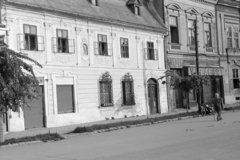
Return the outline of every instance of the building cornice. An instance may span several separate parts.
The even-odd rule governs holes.
[[[206,4],[216,5],[218,2],[218,0],[191,0],[189,1],[197,2],[201,3]]]
[[[154,32],[158,32],[162,34],[165,34],[166,32],[166,28],[154,27],[132,23],[110,19],[105,18],[101,17],[94,17],[90,15],[77,14],[55,9],[49,8],[39,8],[38,6],[30,5],[23,4],[14,2],[5,2],[4,6],[10,6],[15,7],[19,9],[25,9],[27,8],[33,11],[38,12],[43,12],[58,13],[59,15],[73,18],[80,18],[82,19],[94,21],[99,23],[100,22],[115,25],[119,25],[132,28],[132,27],[137,29],[146,30]]]

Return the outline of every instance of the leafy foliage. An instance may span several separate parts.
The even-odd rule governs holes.
[[[33,71],[33,69],[31,65],[27,64],[24,60],[30,61],[37,65],[37,66],[42,67],[39,63],[25,55],[21,53],[17,53],[6,46],[2,46],[1,48],[0,46],[0,111],[8,111],[6,110],[10,109],[13,111],[18,111],[20,106],[21,107],[24,105],[28,105],[28,102],[33,99],[37,97],[39,90],[38,86],[38,82]]]
[[[210,79],[210,77],[205,75],[200,75],[194,74],[187,76],[183,77],[180,75],[170,70],[166,72],[166,77],[170,77],[170,86],[174,89],[179,89],[184,92],[186,93],[190,93],[192,90],[196,90],[201,91],[202,89],[202,85],[209,85]],[[163,78],[162,76],[161,78]]]

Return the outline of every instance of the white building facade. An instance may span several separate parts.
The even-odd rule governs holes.
[[[83,0],[61,0],[63,1],[51,0],[32,1],[26,0],[8,0],[3,4],[2,13],[2,18],[3,22],[9,30],[8,35],[6,40],[10,48],[18,52],[23,52],[43,65],[43,68],[34,67],[35,74],[38,78],[42,95],[38,100],[31,102],[30,108],[24,107],[20,113],[8,112],[8,132],[21,131],[29,128],[42,127],[54,127],[112,119],[168,112],[166,85],[163,80],[158,80],[158,78],[164,75],[165,69],[164,44],[164,34],[166,34],[166,28],[158,17],[152,17],[154,12],[151,1],[125,0],[97,0],[93,1]]]

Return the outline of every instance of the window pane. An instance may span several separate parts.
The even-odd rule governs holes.
[[[194,26],[194,21],[192,20],[188,20],[188,28],[192,28],[193,30]]]
[[[63,31],[63,36],[62,34],[63,38],[67,38],[68,36],[68,32],[67,31]]]
[[[98,35],[98,41],[101,42],[102,42],[102,35]]]
[[[31,26],[31,34],[36,34],[36,28],[37,27]]]
[[[171,16],[170,17],[170,25],[177,26],[177,17]]]
[[[24,33],[30,33],[30,26],[26,25],[24,25]]]
[[[57,30],[57,36],[59,37],[63,37],[62,32],[61,30]]]
[[[210,24],[208,23],[204,23],[204,27],[205,31],[210,31]]]
[[[171,43],[179,43],[178,32],[178,28],[174,26],[172,26],[170,27],[171,37]]]
[[[107,42],[107,36],[103,36],[103,42]]]

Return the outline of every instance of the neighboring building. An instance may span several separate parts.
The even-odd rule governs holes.
[[[201,97],[202,103],[211,103],[213,97],[216,92],[219,92],[222,97],[224,97],[223,84],[223,75],[225,71],[220,67],[219,57],[217,47],[217,43],[215,11],[216,0],[163,0],[155,0],[154,3],[159,14],[164,16],[166,26],[167,26],[169,31],[169,35],[166,40],[167,64],[167,68],[172,70],[177,73],[184,76],[189,75],[196,72],[196,56],[195,37],[194,30],[196,29],[194,23],[196,19],[197,23],[198,39],[199,62],[200,70],[200,74],[205,75],[209,75],[211,78],[210,86],[203,86],[203,91]],[[175,90],[169,89],[169,108],[173,109],[178,108],[186,108],[189,103],[191,108],[191,106],[197,106],[197,98],[195,90],[189,95],[183,95],[180,90]],[[158,10],[163,3],[165,12],[163,14]]]
[[[19,113],[9,112],[8,117],[9,124],[8,128],[9,132],[22,130],[35,127],[53,127],[90,122],[108,119],[136,116],[159,113],[167,113],[168,111],[166,86],[164,81],[158,81],[158,78],[164,75],[165,70],[164,43],[164,36],[167,30],[160,17],[157,16],[153,17],[155,11],[151,1],[127,0],[43,0],[36,1],[30,0],[6,0],[3,5],[2,12],[3,23],[10,29],[8,37],[8,43],[10,48],[16,51],[24,53],[36,60],[43,65],[43,68],[34,67],[35,72],[40,82],[42,95],[39,99],[31,103],[31,108],[26,107]]]
[[[240,22],[240,1],[238,0],[219,0],[217,5],[216,8],[216,12],[218,31],[217,36],[218,34],[218,47],[219,53],[221,57],[221,66],[224,67],[224,82],[225,100],[226,104],[230,105],[235,103],[240,102],[240,86],[239,81],[240,77],[240,44],[239,40]]]

